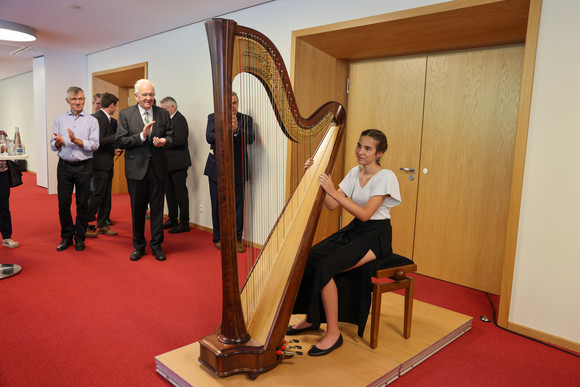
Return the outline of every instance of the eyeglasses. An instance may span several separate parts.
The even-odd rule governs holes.
[[[74,102],[81,102],[85,101],[85,98],[84,97],[80,97],[80,98],[75,97],[73,98],[69,98],[69,101]]]
[[[155,97],[155,93],[142,93],[144,94],[139,94],[140,96],[145,98],[150,97]]]

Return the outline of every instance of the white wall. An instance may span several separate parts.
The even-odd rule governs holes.
[[[532,101],[515,267],[515,272],[509,321],[580,343],[580,174],[578,170],[580,164],[580,49],[580,2],[574,0],[544,1],[542,8]]]
[[[0,117],[0,129],[5,131],[11,139],[14,135],[15,127],[19,127],[21,137],[26,153],[29,157],[27,161],[27,170],[36,171],[36,159],[35,155],[36,143],[34,133],[35,124],[34,117],[33,78],[33,73],[30,72],[7,79],[0,82]]]
[[[56,174],[58,159],[57,152],[50,150],[50,140],[54,119],[58,116],[67,112],[70,108],[66,101],[66,91],[71,86],[76,86],[83,89],[88,97],[85,107],[85,112],[90,113],[92,109],[91,105],[90,92],[88,92],[86,77],[87,65],[87,56],[65,52],[51,50],[45,52],[44,59],[44,66],[45,96],[39,95],[35,97],[40,99],[45,98],[46,125],[45,136],[37,138],[40,147],[40,141],[44,141],[43,145],[47,150],[48,194],[57,194],[57,179]],[[37,168],[44,167],[40,163]]]
[[[46,88],[45,65],[45,58],[42,56],[33,59],[33,90],[35,107],[34,112],[35,127],[34,128],[34,138],[43,140],[36,140],[36,150],[35,158],[40,166],[41,164],[43,167],[34,169],[37,171],[36,178],[36,184],[42,187],[48,188],[48,168],[46,167],[48,163],[48,153],[49,149],[46,145],[46,129],[47,125],[46,106]]]

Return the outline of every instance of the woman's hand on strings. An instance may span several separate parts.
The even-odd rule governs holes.
[[[331,178],[328,174],[323,174],[319,176],[319,182],[321,186],[327,194],[334,198],[335,196],[336,198],[337,191]]]
[[[305,163],[304,166],[303,170],[305,173],[307,169],[311,166],[312,166],[314,161],[313,158],[308,158]]]
[[[326,193],[324,200],[325,207],[330,211],[334,210],[340,206],[339,199],[345,196],[340,189],[336,189],[333,182],[331,178],[328,174],[323,174],[319,176],[319,182],[321,187]]]

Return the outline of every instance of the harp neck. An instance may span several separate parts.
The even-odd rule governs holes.
[[[328,128],[333,121],[338,125],[343,125],[345,118],[345,110],[339,102],[327,102],[308,117],[302,116],[297,105],[287,69],[278,50],[268,37],[257,31],[247,27],[237,26],[235,30],[235,48],[233,54],[234,66],[232,72],[232,79],[238,74],[243,72],[248,73],[258,78],[266,90],[281,129],[288,138],[295,142],[302,142],[309,141]]]

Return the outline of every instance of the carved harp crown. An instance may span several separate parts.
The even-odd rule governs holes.
[[[278,51],[269,39],[257,31],[237,25],[233,20],[215,19],[206,22],[212,68],[214,96],[214,115],[218,180],[218,195],[220,222],[223,292],[222,324],[217,331],[201,339],[199,361],[220,377],[246,371],[252,379],[276,366],[285,356],[276,353],[282,344],[323,203],[324,194],[316,178],[322,173],[330,173],[342,138],[345,115],[344,107],[336,102],[326,103],[307,119],[300,115],[289,80],[289,75]],[[238,285],[234,188],[232,104],[232,79],[241,72],[250,73],[260,80],[266,90],[281,129],[290,140],[296,142],[309,141],[324,131],[327,131],[314,156],[314,163],[306,172],[273,228],[241,292]]]

